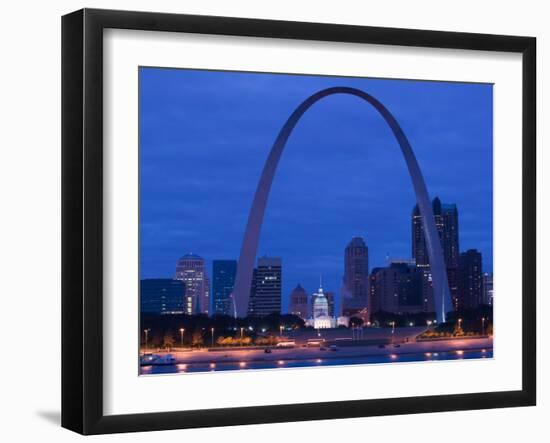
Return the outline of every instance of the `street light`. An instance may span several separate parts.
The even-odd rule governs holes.
[[[243,334],[244,328],[242,327],[241,326],[240,331],[241,347],[243,343]]]
[[[278,328],[280,329],[280,337],[282,337],[283,326],[282,325]]]
[[[482,324],[482,329],[481,331],[482,335],[486,335],[484,334],[485,326],[485,319],[486,321],[485,317],[483,317],[481,318]]]
[[[184,344],[183,344],[185,328],[180,328],[179,331],[180,331],[181,343],[181,348],[183,348]]]
[[[214,329],[212,326],[211,331],[211,339],[212,347],[214,347]]]
[[[145,336],[145,348],[147,352],[148,349],[148,334],[150,330],[151,329],[146,329],[144,330]]]

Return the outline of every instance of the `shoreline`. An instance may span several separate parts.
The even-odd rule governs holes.
[[[272,353],[265,353],[263,349],[246,349],[210,352],[207,350],[175,352],[162,352],[154,353],[159,355],[172,354],[176,359],[176,364],[189,364],[196,365],[232,363],[240,363],[290,361],[298,361],[320,359],[339,359],[389,355],[405,355],[427,353],[441,353],[457,351],[488,351],[493,349],[493,338],[462,338],[454,339],[401,343],[398,348],[388,344],[383,349],[375,345],[361,346],[350,346],[340,347],[335,351],[316,348],[294,348],[286,349],[272,348]]]

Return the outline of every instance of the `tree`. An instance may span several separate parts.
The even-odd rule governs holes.
[[[256,338],[255,343],[256,345],[263,346],[272,346],[276,345],[278,341],[278,337],[276,337],[271,335],[269,336],[264,336]]]
[[[199,347],[203,345],[204,341],[203,337],[201,332],[197,331],[194,331],[192,335],[192,346]]]
[[[233,337],[229,336],[227,337],[225,337],[222,342],[222,345],[227,346],[232,346],[235,344],[235,340]]]
[[[174,346],[175,342],[175,340],[173,336],[170,332],[166,332],[163,338],[163,345],[164,347],[169,349],[169,350]]]

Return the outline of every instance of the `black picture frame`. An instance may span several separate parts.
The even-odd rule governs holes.
[[[536,117],[536,38],[525,37],[401,29],[173,14],[83,9],[64,16],[62,20],[62,426],[82,434],[95,434],[310,420],[524,406],[536,405]],[[103,260],[103,147],[103,30],[109,28],[308,40],[509,52],[522,54],[523,72],[522,122],[523,196],[522,390],[463,394],[263,406],[106,416],[103,412],[102,272]]]

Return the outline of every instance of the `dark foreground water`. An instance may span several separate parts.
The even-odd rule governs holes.
[[[493,350],[488,348],[485,352],[478,350],[469,351],[465,350],[458,354],[457,351],[425,353],[395,354],[337,358],[337,357],[313,359],[295,360],[251,361],[242,363],[238,362],[228,362],[212,364],[196,363],[179,364],[164,366],[141,366],[141,374],[145,375],[160,374],[185,373],[217,371],[228,371],[233,370],[289,368],[354,365],[385,363],[428,361],[449,360],[457,360],[491,358],[493,357]]]

